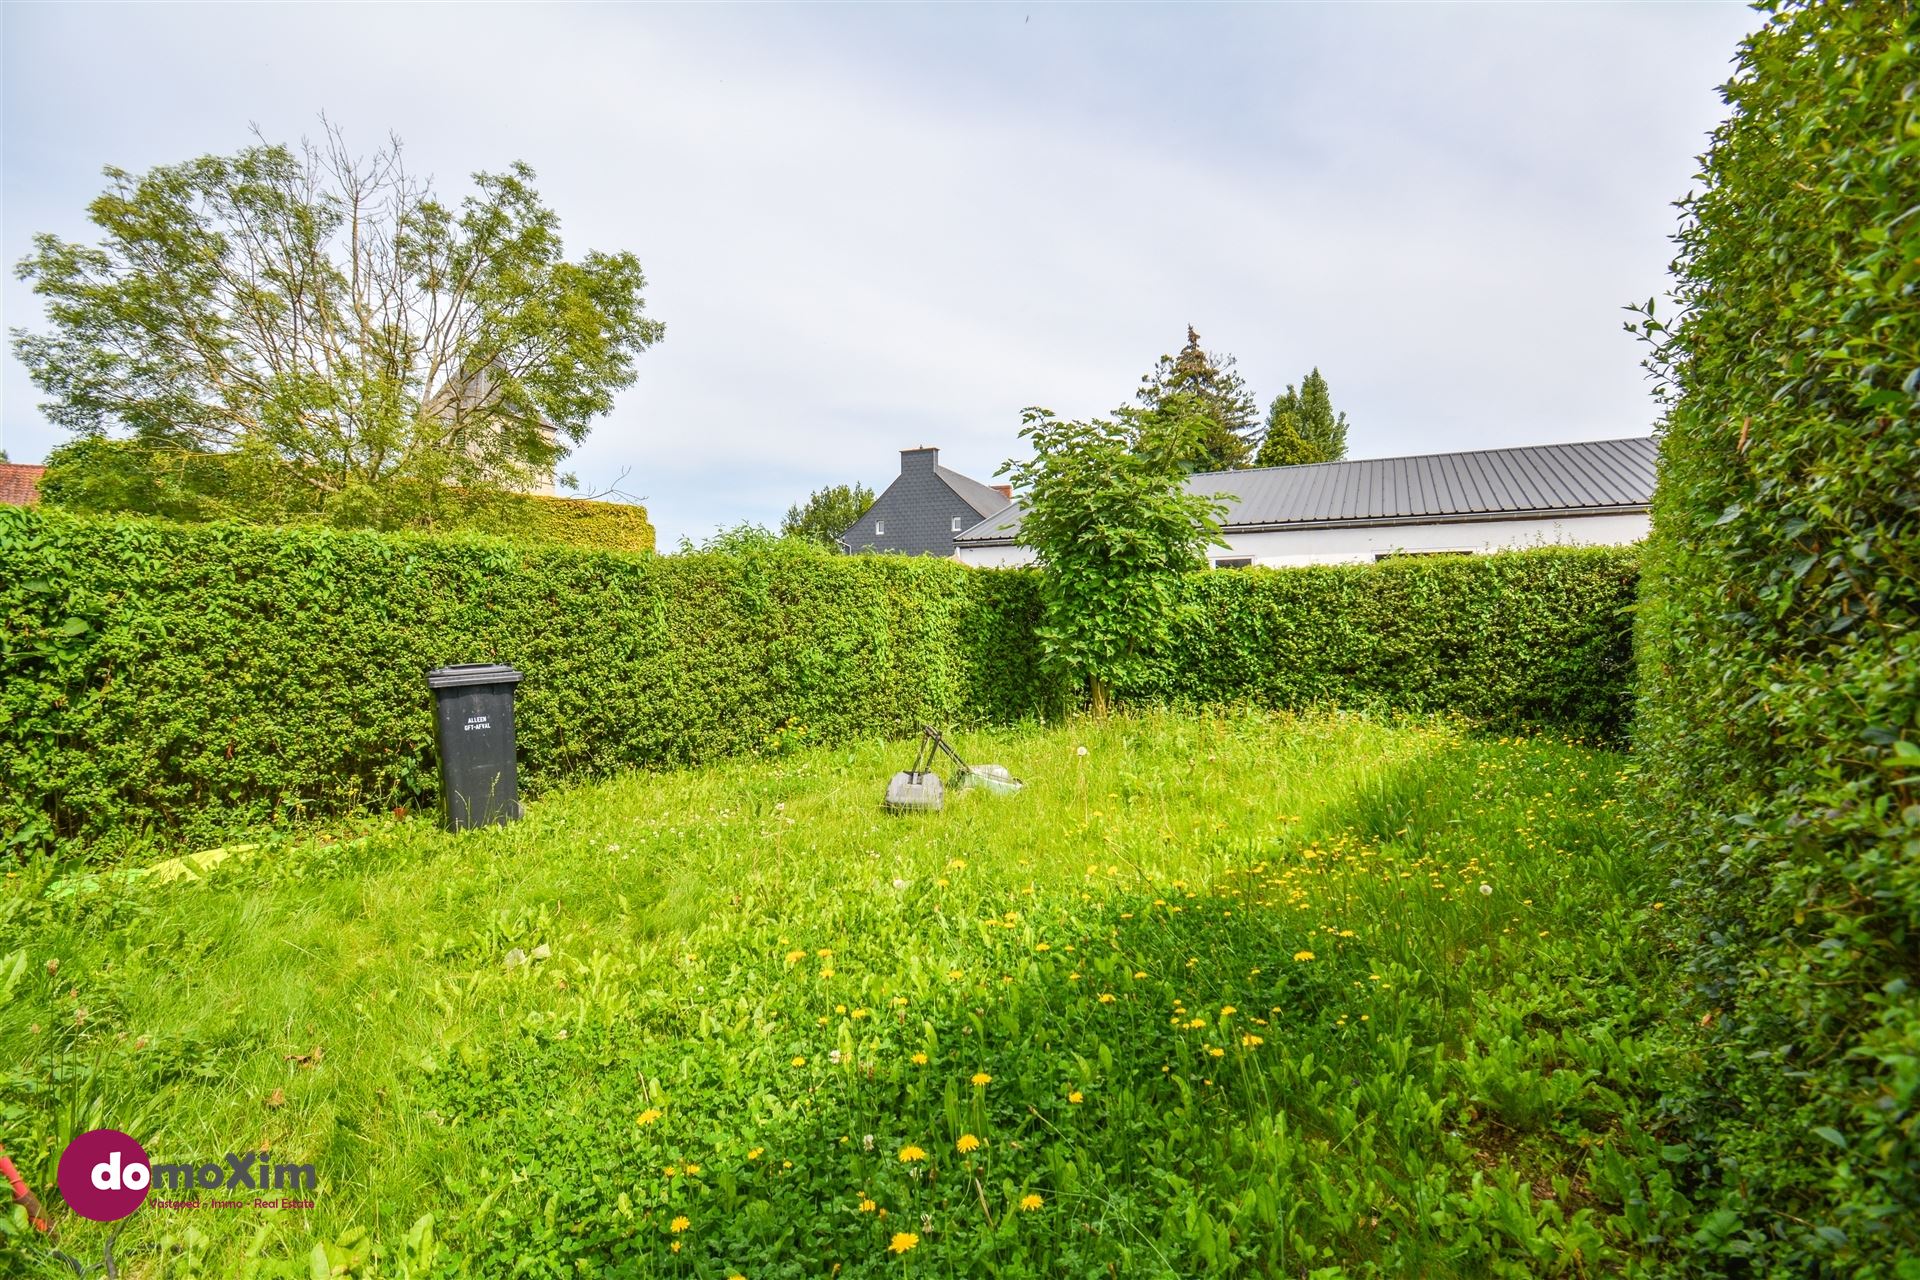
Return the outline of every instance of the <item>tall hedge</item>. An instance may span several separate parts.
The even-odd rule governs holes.
[[[153,522],[0,510],[0,819],[0,848],[75,842],[105,850],[155,832],[193,840],[289,815],[430,802],[435,779],[426,667],[498,659],[526,672],[517,707],[523,778],[530,789],[626,767],[680,765],[801,742],[906,731],[925,718],[998,723],[1060,710],[1064,691],[1038,664],[1036,575],[900,557],[838,557],[788,544],[737,555],[636,556],[485,539]],[[1615,734],[1628,702],[1630,551],[1540,551],[1333,569],[1199,573],[1184,581],[1184,623],[1132,700],[1457,710],[1488,720]]]
[[[1149,680],[1126,694],[1182,703],[1246,702],[1280,708],[1324,703],[1423,712],[1454,712],[1496,725],[1547,726],[1611,742],[1624,736],[1632,705],[1632,615],[1637,585],[1637,552],[1629,548],[1535,550],[1476,557],[1397,558],[1373,565],[1220,571],[1189,575],[1173,645],[1155,659]]]
[[[1694,1241],[1762,1274],[1920,1275],[1920,628],[1920,54],[1912,8],[1886,0],[1783,6],[1744,44],[1726,96],[1732,110],[1704,158],[1703,188],[1685,204],[1677,269],[1683,310],[1674,324],[1654,327],[1655,362],[1675,393],[1664,427],[1641,627],[1644,668],[1637,729],[1651,834],[1677,850],[1707,1069],[1690,1109],[1700,1128],[1694,1154],[1712,1213]]]
[[[645,508],[639,505],[546,495],[498,495],[475,507],[469,516],[468,531],[530,542],[562,545],[591,550],[645,552],[655,550],[656,535]]]
[[[635,765],[682,765],[764,748],[776,730],[808,742],[907,729],[929,717],[1012,719],[1042,711],[1047,693],[1022,637],[1031,612],[1031,583],[928,559],[843,557],[791,547],[752,557],[617,555],[481,539],[91,519],[53,513],[0,512],[0,761],[10,783],[0,795],[0,843],[122,840],[150,828],[199,837],[297,812],[324,813],[362,804],[419,804],[434,788],[430,701],[421,673],[437,664],[499,660],[526,672],[517,707],[523,778],[533,788]]]

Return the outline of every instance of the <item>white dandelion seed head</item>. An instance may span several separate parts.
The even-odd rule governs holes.
[[[892,881],[893,887],[897,890],[903,890],[908,887],[909,881],[903,878],[895,877]]]
[[[1479,887],[1479,892],[1484,896],[1490,896],[1493,891],[1492,885],[1483,882]]]
[[[1083,745],[1076,747],[1076,755],[1079,757],[1086,757],[1088,754],[1088,749]]]
[[[828,1056],[831,1063],[835,1065],[839,1064],[841,1060],[841,1050],[835,1049],[830,1051]]]

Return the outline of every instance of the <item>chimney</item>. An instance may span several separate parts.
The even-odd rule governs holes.
[[[1011,502],[1011,484],[1002,484],[990,486],[1004,498]]]
[[[901,450],[901,471],[903,475],[912,472],[929,471],[938,465],[939,449],[933,446],[922,446],[912,449]]]

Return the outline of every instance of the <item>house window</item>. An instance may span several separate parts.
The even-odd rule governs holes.
[[[1476,553],[1470,547],[1459,549],[1427,549],[1411,550],[1399,549],[1375,554],[1374,559],[1376,563],[1394,559],[1455,555],[1471,555]]]
[[[958,516],[954,516],[951,522],[951,530],[956,533],[960,532],[962,527],[962,519]]]
[[[1243,569],[1252,567],[1254,560],[1250,557],[1238,557],[1236,558],[1222,558],[1214,560],[1214,567],[1220,569]]]
[[[885,536],[885,523],[883,519],[875,521],[874,531],[876,536]]]

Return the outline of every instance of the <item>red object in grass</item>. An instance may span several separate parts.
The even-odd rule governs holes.
[[[4,1147],[0,1145],[0,1174],[4,1174],[11,1188],[14,1198],[27,1208],[29,1219],[34,1228],[43,1233],[50,1232],[50,1224],[37,1198],[28,1186],[6,1153]]]

